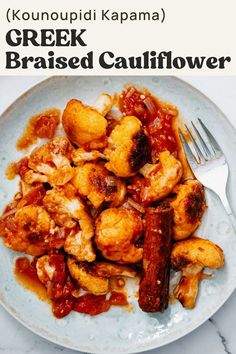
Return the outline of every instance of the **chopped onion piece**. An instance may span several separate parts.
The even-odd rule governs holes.
[[[126,98],[130,98],[133,94],[135,91],[135,89],[136,88],[132,87],[128,89],[126,96]]]
[[[141,213],[143,213],[144,215],[145,211],[144,207],[136,202],[131,198],[127,198],[129,199],[127,201],[129,205]]]
[[[167,106],[163,106],[162,109],[163,112],[170,115],[175,116],[177,115],[177,111],[174,107],[172,108]]]
[[[153,115],[156,113],[156,108],[151,98],[150,97],[146,97],[144,101],[143,101],[150,113]]]
[[[120,121],[123,117],[123,115],[121,111],[117,109],[113,108],[108,112],[107,116],[106,114],[106,118],[107,120],[111,120]]]
[[[16,213],[17,209],[18,208],[14,208],[10,210],[9,211],[2,215],[1,219],[3,219],[7,218],[7,217],[12,215]]]

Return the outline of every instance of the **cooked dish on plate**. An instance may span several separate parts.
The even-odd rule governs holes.
[[[27,287],[35,290],[51,303],[53,313],[58,319],[68,315],[72,310],[92,315],[108,311],[111,306],[123,306],[129,309],[129,295],[125,286],[128,278],[136,278],[139,282],[139,292],[135,296],[143,312],[163,312],[174,298],[187,308],[195,308],[200,279],[210,278],[210,273],[204,273],[205,268],[218,269],[224,265],[224,254],[220,247],[207,239],[207,235],[194,235],[207,208],[203,186],[194,177],[187,164],[178,136],[178,128],[181,124],[177,108],[160,101],[145,89],[127,85],[120,94],[109,95],[103,92],[92,106],[72,98],[67,104],[61,117],[59,109],[50,109],[31,118],[17,144],[17,148],[25,152],[25,157],[10,164],[7,173],[9,179],[19,175],[19,189],[14,198],[6,207],[0,219],[0,232],[4,245],[13,250],[28,255],[17,258],[15,265],[16,276]],[[179,281],[172,290],[170,286],[170,271],[180,273]],[[30,149],[38,141],[37,147]]]

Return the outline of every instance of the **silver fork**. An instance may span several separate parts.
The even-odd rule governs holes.
[[[205,139],[197,127],[191,120],[192,130],[196,134],[196,139],[187,125],[185,125],[186,130],[190,138],[190,142],[189,144],[182,131],[180,129],[179,133],[187,159],[192,170],[197,179],[207,188],[216,193],[219,197],[231,221],[232,227],[236,233],[236,221],[228,200],[226,192],[226,188],[228,177],[228,165],[224,154],[221,148],[211,133],[201,120],[198,117],[198,121],[205,136]]]

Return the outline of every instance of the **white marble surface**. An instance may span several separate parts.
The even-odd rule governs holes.
[[[208,321],[193,332],[181,339],[161,348],[148,352],[151,354],[182,354],[186,353],[193,354],[205,353],[224,354],[236,354],[236,342],[235,338],[236,318],[236,291],[220,310]],[[19,354],[25,353],[34,354],[49,353],[54,354],[63,352],[65,354],[73,354],[74,351],[66,349],[51,343],[37,336],[26,329],[14,319],[0,306],[0,353],[12,354],[10,353]],[[236,97],[236,77],[184,77],[182,78],[199,89],[215,102],[227,116],[236,128],[236,107],[235,103]],[[0,113],[16,98],[28,88],[44,78],[41,77],[0,77]]]

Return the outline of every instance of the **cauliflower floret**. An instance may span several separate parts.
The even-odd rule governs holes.
[[[203,273],[203,269],[204,269],[201,265],[197,264],[189,264],[184,268],[182,269],[181,280],[177,286],[174,289],[173,293],[176,299],[178,299],[185,308],[187,308],[191,309],[195,307],[195,305],[198,293],[199,285],[200,280],[204,278],[211,277],[206,274]]]
[[[211,241],[206,239],[202,239],[198,237],[193,237],[186,240],[180,241],[175,243],[172,249],[171,258],[171,264],[174,269],[178,270],[191,263],[192,264],[198,263],[204,267],[215,269],[222,267],[224,263],[224,255],[222,249]]]
[[[68,268],[71,276],[78,284],[81,288],[95,295],[102,295],[108,293],[110,289],[109,286],[109,279],[116,276],[135,277],[136,271],[126,266],[119,265],[106,262],[101,262],[91,266],[85,263],[81,263],[77,262],[73,257],[69,257],[67,261]]]
[[[64,247],[67,252],[73,254],[77,259],[91,262],[95,260],[96,256],[92,246],[92,239],[94,235],[94,231],[92,219],[86,210],[83,203],[77,194],[75,189],[72,184],[68,184],[62,187],[57,187],[51,190],[47,191],[46,195],[43,200],[44,205],[47,210],[55,215],[59,215],[67,220],[67,222],[75,220],[79,223],[81,229],[81,233],[72,232],[67,236]]]
[[[123,202],[126,192],[126,188],[125,183],[115,176],[108,172],[102,163],[85,163],[84,165],[76,168],[75,175],[72,180],[72,184],[76,187],[80,195],[87,198],[92,204],[96,209],[104,202],[112,202],[112,206],[117,206]]]
[[[49,261],[50,259],[51,258],[47,255],[41,256],[43,257],[38,258],[36,265],[37,275],[40,281],[46,286],[49,281],[53,281],[52,280],[55,274],[56,269],[55,266],[52,266]]]
[[[109,281],[106,277],[101,277],[95,274],[85,265],[78,263],[71,257],[69,257],[67,261],[68,268],[71,276],[78,284],[81,288],[95,295],[101,295],[105,294],[109,292]]]
[[[81,200],[78,196],[75,187],[69,183],[63,186],[57,187],[47,191],[46,195],[43,200],[43,203],[46,209],[51,213],[68,215],[71,219],[80,220],[81,214],[85,212],[85,207]]]
[[[113,105],[113,98],[109,95],[105,93],[101,93],[98,98],[94,104],[92,105],[92,109],[93,108],[99,112],[102,116],[106,116],[106,115],[111,109]]]
[[[175,297],[181,302],[184,307],[193,308],[197,297],[199,284],[200,279],[209,277],[209,275],[202,273],[205,266],[206,267],[216,269],[221,268],[224,264],[224,255],[221,248],[209,240],[194,237],[187,240],[176,242],[173,247],[171,255],[171,265],[173,269],[183,272],[179,284],[175,287],[174,292]]]
[[[105,118],[96,110],[91,107],[84,105],[80,100],[73,99],[68,102],[66,107],[63,113],[62,119],[62,123],[65,131],[68,137],[72,143],[80,147],[86,146],[92,149],[100,148],[105,146],[106,142],[106,132],[107,122]]]
[[[158,201],[166,197],[172,191],[175,186],[180,180],[182,176],[182,165],[169,151],[165,151],[160,153],[159,159],[159,163],[155,165],[146,165],[139,171],[144,175],[145,179],[144,183],[142,184],[140,197],[142,201],[147,202]]]
[[[143,131],[142,124],[136,117],[132,116],[125,116],[120,122],[112,131],[108,139],[108,147],[106,148],[104,153],[109,161],[106,163],[105,167],[119,177],[128,177],[134,175],[145,163],[147,159],[148,149],[148,143],[147,138]]]
[[[49,142],[33,150],[28,160],[28,166],[29,170],[23,174],[23,178],[26,183],[31,184],[37,182],[41,182],[43,183],[47,182],[53,185],[63,185],[69,181],[73,177],[74,171],[70,164],[71,160],[71,155],[73,148],[67,139],[63,137],[56,137]]]
[[[48,237],[49,239],[50,232],[53,232],[54,224],[46,210],[39,206],[27,205],[17,210],[12,220],[6,223],[5,233],[4,238],[4,244],[11,249],[19,252],[23,252],[35,256],[41,255],[46,252],[48,243],[47,242]]]
[[[91,244],[91,237],[93,237],[93,229],[90,230],[86,230],[89,232],[85,232],[85,230],[80,230],[72,229],[66,239],[64,245],[64,250],[68,253],[72,255],[79,261],[86,261],[90,262],[94,261],[95,257]],[[89,225],[90,228],[90,222],[88,225]]]
[[[178,185],[174,188],[173,192],[177,194],[171,204],[174,210],[174,220],[173,233],[174,239],[179,240],[186,238],[192,234],[200,224],[203,213],[206,207],[204,195],[204,191],[203,187],[199,181],[195,180],[187,180],[184,184]]]
[[[85,149],[81,148],[77,149],[73,149],[75,150],[72,152],[72,160],[76,166],[82,166],[85,162],[90,161],[94,161],[100,159],[106,159],[105,155],[98,151],[97,150],[87,151]]]
[[[92,270],[99,276],[107,278],[119,276],[127,277],[132,278],[136,276],[137,272],[133,269],[130,267],[128,267],[123,265],[107,262],[99,262],[92,266]]]
[[[51,224],[51,220],[49,215],[46,210],[39,206],[28,205],[23,207],[16,211],[15,217],[15,221],[16,221],[20,229],[24,229],[28,232],[37,234],[38,233],[45,233],[49,232]]]
[[[110,208],[103,211],[96,221],[96,232],[95,241],[98,248],[105,258],[121,263],[135,263],[141,261],[143,252],[142,248],[135,247],[134,243],[141,235],[143,231],[143,225],[141,217],[136,213],[130,210],[123,208],[118,209],[114,208]]]

